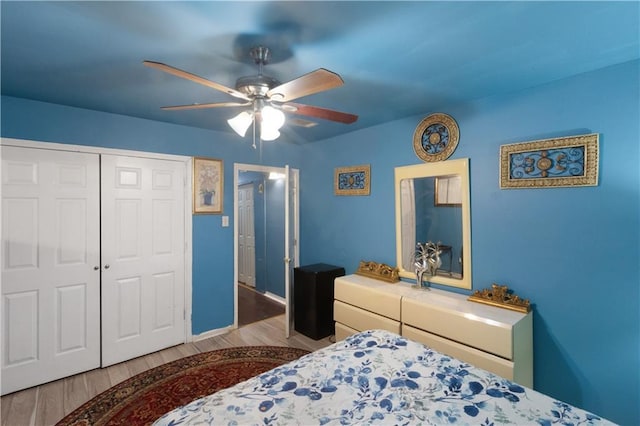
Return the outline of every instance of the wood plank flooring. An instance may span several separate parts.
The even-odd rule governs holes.
[[[243,284],[238,284],[238,322],[239,326],[243,326],[252,323],[285,313],[285,305],[270,298],[250,287]]]
[[[97,369],[4,396],[0,399],[1,411],[1,424],[8,426],[30,426],[53,425],[82,404],[95,396],[120,382],[146,370],[180,358],[217,349],[240,346],[267,345],[296,347],[313,351],[327,346],[332,343],[329,338],[316,341],[294,331],[289,339],[284,338],[285,315],[280,315],[239,328],[223,335],[213,337],[196,342],[180,345],[102,369]]]

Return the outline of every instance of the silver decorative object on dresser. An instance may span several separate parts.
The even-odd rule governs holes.
[[[424,272],[430,277],[435,276],[442,263],[440,256],[442,252],[440,248],[440,242],[436,243],[429,241],[426,243],[422,243],[418,242],[416,245],[416,250],[414,254],[414,260],[415,272],[417,277],[417,281],[416,283],[418,287],[428,287],[429,282],[424,283],[423,278]]]

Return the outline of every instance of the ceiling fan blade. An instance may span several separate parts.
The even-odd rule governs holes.
[[[358,120],[358,116],[353,114],[307,105],[294,103],[285,104],[286,110],[295,114],[309,116],[342,123],[347,124],[353,123]],[[288,107],[296,108],[294,110]]]
[[[326,69],[321,68],[319,69],[287,82],[273,88],[267,92],[267,96],[277,102],[287,102],[295,99],[331,89],[337,87],[341,86],[345,83],[339,75]]]
[[[240,107],[252,105],[252,102],[237,103],[239,102],[224,102],[222,103],[204,103],[202,104],[198,103],[186,105],[170,106],[164,106],[160,108],[163,110],[179,110],[202,109],[222,107]]]
[[[155,68],[168,73],[206,86],[226,93],[232,96],[242,99],[249,100],[247,96],[241,92],[223,85],[206,79],[191,73],[179,69],[162,63],[146,60],[142,62],[147,67]]]

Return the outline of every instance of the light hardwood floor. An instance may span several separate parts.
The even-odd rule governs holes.
[[[223,335],[213,337],[196,342],[180,345],[102,369],[97,369],[4,396],[0,399],[2,424],[7,426],[54,425],[73,410],[100,393],[126,379],[149,369],[180,358],[217,349],[240,346],[267,345],[296,347],[313,351],[327,346],[332,343],[329,338],[316,341],[294,331],[289,339],[284,338],[284,314],[239,328]]]

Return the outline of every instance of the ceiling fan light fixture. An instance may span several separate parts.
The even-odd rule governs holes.
[[[252,125],[253,119],[253,113],[248,111],[243,111],[234,117],[228,120],[227,121],[230,126],[236,133],[242,137],[244,137],[248,128]]]
[[[261,127],[260,139],[264,141],[272,141],[276,139],[280,136],[280,132],[276,129],[270,127],[263,124]]]
[[[280,110],[273,107],[269,105],[267,105],[262,108],[261,112],[262,116],[262,126],[268,126],[269,129],[279,130],[283,126],[285,121],[285,117],[284,113]]]

